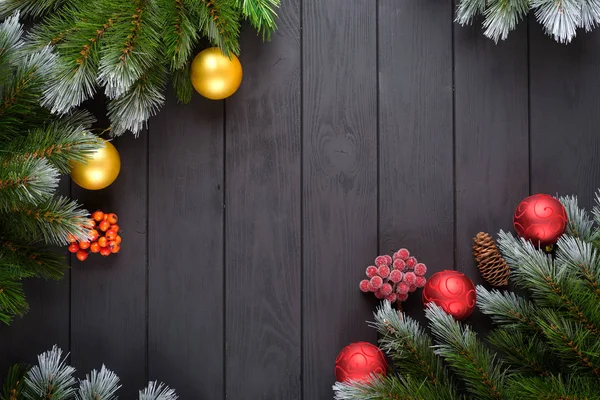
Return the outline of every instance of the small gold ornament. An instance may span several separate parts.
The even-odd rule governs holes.
[[[92,190],[98,190],[106,187],[113,183],[119,174],[120,170],[120,157],[116,148],[109,141],[104,141],[105,146],[97,150],[90,156],[85,164],[77,162],[71,163],[71,178],[76,184],[85,189]]]
[[[233,53],[230,58],[223,54],[219,48],[213,47],[204,50],[195,57],[191,65],[190,74],[192,84],[198,93],[207,98],[214,100],[219,100],[224,99],[234,94],[240,85],[242,80],[242,67],[238,58]]]

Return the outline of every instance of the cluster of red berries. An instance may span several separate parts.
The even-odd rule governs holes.
[[[120,249],[120,245],[122,240],[119,234],[121,228],[117,225],[118,219],[117,214],[111,213],[104,213],[99,210],[92,213],[91,228],[88,237],[89,241],[78,241],[74,236],[70,235],[68,239],[70,243],[68,249],[70,253],[75,253],[78,260],[83,261],[87,259],[89,252],[98,253],[103,256],[107,256],[113,253],[118,253]]]
[[[407,249],[402,248],[392,255],[394,256],[384,255],[378,256],[375,260],[375,265],[368,266],[366,270],[366,274],[369,279],[365,279],[360,282],[360,290],[364,292],[373,292],[378,299],[385,299],[393,303],[397,301],[405,301],[408,297],[409,292],[413,292],[418,288],[424,287],[426,282],[425,274],[427,270],[426,265],[418,262],[414,256],[411,256]]]

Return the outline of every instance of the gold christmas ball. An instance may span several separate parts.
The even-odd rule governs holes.
[[[229,57],[223,54],[219,48],[213,47],[204,50],[197,55],[192,62],[190,75],[192,84],[198,93],[207,98],[214,100],[219,100],[224,99],[234,94],[240,85],[242,80],[242,67],[238,58],[233,54]]]
[[[120,170],[120,157],[116,148],[109,141],[104,141],[105,146],[97,150],[90,156],[85,164],[77,162],[71,163],[71,178],[76,184],[85,189],[92,190],[98,190],[106,187],[113,183],[119,174]]]

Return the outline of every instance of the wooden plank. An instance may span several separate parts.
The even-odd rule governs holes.
[[[282,2],[278,22],[279,28],[269,43],[263,43],[249,28],[242,36],[242,50],[241,61],[244,68],[244,80],[238,92],[226,101],[226,371],[226,397],[233,399],[301,399],[301,216],[300,212],[301,192],[300,57],[300,0]]]
[[[453,269],[453,192],[452,37],[451,2],[422,2],[390,0],[381,0],[379,8],[379,123],[380,247],[382,252],[390,253],[402,247],[409,249],[418,259],[428,265],[428,275],[440,270]],[[405,311],[424,322],[423,307],[419,291],[404,304]]]
[[[146,319],[147,209],[147,153],[148,135],[144,131],[137,140],[131,133],[118,138],[112,142],[120,153],[121,163],[120,175],[112,185],[99,191],[84,190],[73,183],[71,191],[73,197],[79,199],[83,205],[92,212],[97,209],[118,214],[123,239],[120,254],[103,257],[98,254],[90,254],[86,262],[80,262],[72,255],[71,320],[71,361],[81,377],[93,369],[98,369],[104,364],[118,374],[124,387],[119,391],[121,397],[134,397],[145,384],[146,342]],[[89,105],[99,117],[105,115],[100,98]],[[106,122],[103,117],[99,126]]]
[[[512,230],[512,218],[516,205],[529,193],[528,98],[528,85],[527,24],[521,24],[517,30],[511,33],[508,39],[497,44],[483,35],[480,24],[464,28],[455,26],[455,147],[456,183],[456,268],[470,277],[476,285],[485,283],[474,262],[472,252],[473,238],[479,231],[485,231],[496,237],[499,230]],[[481,332],[489,330],[492,321],[477,310],[470,316],[470,322]]]
[[[588,207],[593,205],[594,193],[599,186],[600,178],[600,159],[598,155],[600,148],[600,136],[597,129],[600,124],[600,93],[597,88],[598,70],[600,63],[600,31],[596,30],[589,33],[582,33],[568,46],[558,44],[544,34],[537,23],[531,26],[530,40],[531,86],[531,189],[533,193],[541,192],[551,194],[578,195],[581,205]]]
[[[173,94],[169,94],[166,105],[161,112],[150,120],[149,216],[149,347],[148,352],[149,378],[163,381],[175,389],[181,399],[220,399],[224,396],[223,263],[223,103],[209,101],[196,94],[188,105],[177,104]]]
[[[69,352],[69,279],[70,271],[67,271],[64,278],[60,281],[37,279],[26,280],[24,286],[30,310],[23,318],[16,318],[10,326],[0,325],[0,388],[3,382],[9,367],[18,362],[35,363],[37,355],[52,348],[57,343],[65,352]],[[65,195],[69,194],[69,178],[65,176],[61,179],[57,193]],[[56,249],[64,254],[68,263],[66,248]]]
[[[376,342],[376,331],[368,327],[365,321],[371,320],[375,302],[372,297],[362,296],[357,286],[363,271],[377,255],[377,103],[376,2],[363,0],[304,0],[303,8],[303,261],[303,391],[305,399],[331,399],[335,360],[339,351],[351,342],[362,341]]]

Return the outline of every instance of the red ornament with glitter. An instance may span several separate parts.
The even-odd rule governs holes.
[[[554,245],[566,229],[567,221],[567,215],[564,207],[558,200],[551,196],[544,194],[536,194],[526,198],[520,202],[515,211],[513,221],[515,231],[521,237],[531,241],[534,245],[547,246]]]
[[[457,320],[461,320],[466,318],[471,314],[475,307],[476,303],[476,291],[473,282],[464,274],[457,271],[449,270],[445,270],[433,274],[427,281],[423,290],[422,300],[425,305],[431,302],[433,302],[439,306],[447,313],[451,315]]]
[[[367,342],[357,342],[349,345],[341,350],[336,359],[335,372],[336,380],[342,382],[347,380],[362,381],[368,381],[371,374],[380,374],[385,376],[387,372],[388,366],[383,353],[377,346]]]

